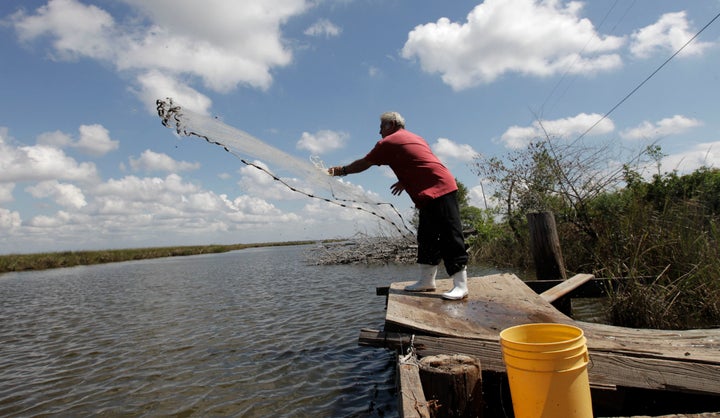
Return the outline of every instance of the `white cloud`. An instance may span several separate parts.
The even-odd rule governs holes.
[[[308,36],[318,36],[333,37],[338,36],[343,30],[330,21],[326,19],[320,19],[304,31],[304,34]]]
[[[132,157],[129,158],[130,165],[133,171],[139,171],[150,172],[157,171],[172,172],[198,170],[201,164],[182,161],[177,161],[166,154],[162,153],[158,153],[148,149],[143,152],[140,157],[136,159]]]
[[[198,186],[183,182],[182,178],[176,174],[170,174],[164,178],[156,177],[147,177],[143,178],[135,176],[127,176],[120,179],[110,179],[106,182],[95,187],[93,191],[96,198],[106,198],[113,199],[120,197],[131,205],[140,202],[149,202],[173,206],[177,205],[183,195],[195,193],[199,191]]]
[[[613,131],[615,127],[613,122],[607,118],[602,119],[602,115],[598,114],[591,114],[581,113],[576,116],[562,119],[542,121],[542,125],[549,134],[553,136],[558,136],[567,138],[584,133],[590,127],[601,119],[602,120],[590,133],[596,135],[606,134]]]
[[[300,139],[296,145],[298,149],[304,149],[309,151],[314,155],[322,154],[343,147],[350,134],[343,132],[328,130],[321,130],[313,134],[308,132],[303,132]]]
[[[33,196],[37,198],[42,198],[49,197],[54,199],[56,203],[64,207],[78,209],[87,205],[84,194],[80,188],[72,184],[61,183],[56,180],[47,180],[39,183],[33,186],[29,186],[26,190]]]
[[[223,200],[212,191],[200,191],[182,197],[184,198],[182,200],[185,207],[185,211],[195,213],[216,213],[224,209]]]
[[[483,185],[478,185],[469,189],[468,196],[470,205],[478,208],[487,209],[493,208],[497,203],[493,197],[486,194]]]
[[[43,37],[51,38],[54,56],[58,59],[73,59],[84,57],[111,63],[117,70],[137,75],[140,88],[137,93],[152,112],[155,100],[180,93],[181,103],[195,110],[207,112],[209,100],[187,84],[199,78],[206,87],[218,92],[228,92],[242,84],[266,90],[272,83],[271,69],[288,65],[292,60],[292,52],[284,45],[280,26],[290,18],[305,12],[311,5],[304,0],[260,0],[256,1],[208,0],[204,2],[160,0],[124,0],[139,14],[121,22],[116,21],[110,13],[93,5],[86,5],[76,0],[50,0],[47,5],[37,9],[31,14],[21,11],[12,15],[11,21],[20,39],[27,43]],[[152,87],[154,81],[161,81],[163,85]],[[332,32],[332,27],[328,25],[325,30]],[[145,27],[137,23],[147,21]]]
[[[220,195],[183,181],[181,177],[171,174],[164,178],[144,178],[129,176],[116,180],[111,180],[95,189],[95,216],[101,215],[119,217],[131,217],[136,219],[127,228],[138,228],[137,222],[156,222],[155,227],[172,224],[180,228],[188,227],[193,229],[200,223],[204,225],[212,224],[218,231],[229,230],[233,223],[277,223],[302,220],[292,213],[285,213],[259,196],[241,195],[231,200],[224,194]],[[147,220],[144,216],[149,216],[152,220]]]
[[[581,3],[577,2],[564,3],[556,1],[518,0],[488,0],[477,6],[468,14],[466,22],[452,22],[447,18],[415,27],[410,33],[402,51],[402,57],[409,59],[417,58],[423,70],[429,73],[440,73],[444,82],[454,89],[459,90],[490,82],[507,73],[515,73],[543,77],[561,73],[580,74],[591,74],[618,68],[621,64],[621,59],[614,51],[618,50],[624,42],[623,38],[599,35],[590,20],[580,17]]]
[[[293,54],[283,45],[280,25],[292,17],[305,12],[311,6],[304,0],[262,0],[256,1],[210,0],[199,2],[192,1],[158,0],[150,2],[143,0],[124,0],[128,4],[132,5],[145,17],[151,19],[154,25],[141,34],[140,38],[131,40],[133,48],[118,59],[119,68],[151,68],[166,69],[174,73],[188,73],[201,77],[207,86],[217,91],[227,91],[239,83],[246,83],[256,87],[267,88],[271,82],[270,67],[289,65]],[[187,59],[189,51],[192,55],[192,60]]]
[[[30,219],[26,223],[26,227],[28,227],[35,230],[40,229],[51,229],[56,231],[59,230],[67,224],[68,216],[68,212],[59,211],[56,215],[56,217],[41,215],[36,216]]]
[[[15,183],[0,183],[0,203],[6,202],[10,202],[14,200],[13,195],[13,191],[15,187]]]
[[[64,148],[69,146],[73,143],[73,139],[71,135],[62,132],[58,130],[59,131],[47,132],[40,134],[37,138],[37,143],[40,145],[47,145],[53,147],[60,148]]]
[[[18,229],[21,225],[21,220],[19,212],[15,211],[11,211],[4,208],[0,208],[0,231],[8,232],[12,230]]]
[[[572,117],[554,120],[545,120],[533,122],[531,126],[512,126],[501,136],[501,140],[507,148],[515,149],[519,149],[527,145],[531,140],[548,136],[552,138],[558,138],[573,139],[573,137],[581,135],[590,127],[602,119],[602,115],[582,113]],[[587,134],[589,135],[600,135],[609,133],[615,130],[614,124],[609,118],[605,118]]]
[[[58,148],[62,148],[73,147],[88,155],[95,156],[101,156],[119,148],[119,141],[111,139],[108,130],[98,123],[92,125],[81,125],[79,128],[79,137],[76,142],[71,135],[59,131],[47,132],[40,134],[37,139],[37,144]]]
[[[229,207],[234,210],[233,219],[237,221],[250,219],[250,217],[256,221],[262,220],[265,222],[272,221],[274,217],[283,216],[283,213],[272,204],[261,198],[256,196],[242,195],[232,201]],[[289,218],[298,220],[300,219],[291,214]],[[282,218],[277,221],[283,222]]]
[[[60,149],[45,145],[23,146],[16,147],[6,143],[0,136],[0,167],[4,167],[0,172],[0,183],[5,182],[38,181],[60,179],[92,182],[97,180],[98,176],[95,165],[89,162],[80,163],[68,156]]]
[[[170,97],[174,99],[176,103],[181,104],[183,107],[203,115],[208,115],[210,107],[212,103],[210,99],[196,90],[179,81],[174,77],[155,70],[151,70],[138,76],[137,79],[140,89],[135,92],[148,111],[152,113],[156,112],[156,100]]]
[[[93,5],[87,6],[75,0],[51,0],[44,6],[37,9],[33,15],[28,15],[24,11],[20,11],[11,16],[16,30],[21,41],[27,42],[32,41],[39,37],[46,36],[53,38],[54,52],[58,59],[70,60],[82,57],[89,57],[99,59],[109,59],[116,53],[113,49],[111,39],[115,32],[115,22],[110,14]]]
[[[620,138],[631,140],[643,139],[647,140],[651,140],[663,137],[682,133],[692,128],[703,125],[700,121],[680,115],[674,115],[673,117],[663,119],[655,123],[645,121],[636,127],[625,130],[620,133]]]
[[[80,138],[74,146],[81,150],[81,151],[94,156],[100,156],[117,149],[119,145],[119,141],[110,139],[108,130],[101,125],[97,124],[92,125],[81,125],[79,129],[80,134]]]
[[[344,208],[339,208],[335,205],[319,200],[313,200],[306,203],[303,208],[303,213],[308,214],[310,219],[321,225],[325,223],[327,219],[331,219],[335,222],[357,222],[362,219],[373,223],[377,221],[376,217],[366,211],[358,210],[350,203]],[[394,219],[394,217],[388,216],[387,219]]]
[[[657,52],[665,53],[669,55],[677,51],[684,45],[694,36],[694,32],[689,30],[689,23],[687,19],[686,12],[669,13],[665,14],[654,24],[647,26],[636,31],[632,34],[631,39],[630,51],[637,57],[642,58],[646,58]],[[685,48],[679,56],[699,55],[714,44],[707,42],[702,42],[696,39]]]
[[[432,146],[432,150],[441,160],[445,161],[450,159],[454,159],[463,162],[471,162],[478,153],[468,144],[458,144],[446,138],[439,138]]]
[[[701,167],[720,168],[720,141],[714,141],[716,142],[700,143],[682,152],[666,156],[662,161],[663,171],[669,172],[675,170],[682,174],[690,173]]]
[[[238,171],[241,177],[237,184],[238,184],[246,195],[255,196],[265,199],[276,200],[294,200],[304,198],[301,194],[294,192],[264,171],[252,166],[243,166]],[[284,178],[283,181],[296,187],[300,190],[311,192],[307,184],[302,186],[295,184],[295,180]],[[253,164],[266,170],[268,169],[267,165],[260,161],[252,161]]]

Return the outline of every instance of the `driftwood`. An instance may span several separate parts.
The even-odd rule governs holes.
[[[414,237],[404,237],[400,236],[388,237],[372,237],[364,235],[357,235],[350,240],[337,242],[325,243],[313,248],[307,257],[310,264],[317,265],[360,264],[385,264],[389,263],[410,264],[415,262],[417,249]]]

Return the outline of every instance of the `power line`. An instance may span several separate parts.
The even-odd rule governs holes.
[[[583,47],[576,55],[572,62],[567,66],[564,72],[552,89],[540,107],[540,114],[544,113],[545,106],[549,101],[559,87],[563,82],[582,55],[594,39],[594,34],[592,34]],[[597,27],[598,30],[602,27],[619,1],[620,0],[616,0],[610,7],[600,22]],[[557,100],[558,101],[562,98],[562,94]]]
[[[605,119],[636,92],[647,82],[691,43],[706,29],[720,17],[720,13],[718,13],[701,29],[681,47],[667,59],[637,86],[607,112],[597,121],[573,141],[576,142],[580,140]]]

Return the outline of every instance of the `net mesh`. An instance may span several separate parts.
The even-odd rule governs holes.
[[[322,161],[317,157],[312,157],[310,161],[303,160],[282,151],[241,130],[227,125],[217,119],[188,110],[176,103],[170,98],[156,100],[158,114],[164,126],[174,129],[178,135],[201,138],[211,144],[219,146],[237,158],[244,164],[262,171],[290,190],[312,199],[319,199],[332,205],[360,211],[376,218],[391,227],[391,233],[396,233],[407,237],[415,235],[399,211],[391,203],[380,201],[363,189],[328,175]],[[275,172],[261,164],[249,161],[248,157],[260,160],[269,167],[275,167]],[[275,173],[280,171],[291,173],[292,177],[283,176]]]

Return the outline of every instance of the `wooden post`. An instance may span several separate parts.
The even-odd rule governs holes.
[[[554,216],[552,212],[543,212],[541,213],[531,213],[527,215],[530,233],[530,246],[532,251],[536,272],[537,280],[555,280],[559,279],[566,280],[567,278]]]
[[[429,401],[436,401],[436,408],[433,412],[433,417],[482,417],[482,380],[480,362],[475,358],[463,355],[441,355],[424,357],[420,361],[420,376],[425,396]]]

